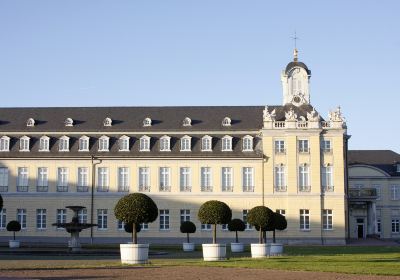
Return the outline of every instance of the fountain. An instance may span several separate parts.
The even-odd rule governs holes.
[[[81,210],[86,208],[87,207],[79,206],[66,206],[66,208],[71,209],[74,213],[73,217],[71,222],[67,223],[54,223],[51,225],[56,226],[59,228],[65,228],[67,232],[71,234],[71,238],[69,242],[68,243],[68,248],[69,248],[71,252],[77,252],[81,251],[81,245],[79,241],[79,233],[84,229],[90,228],[98,225],[97,224],[81,223],[79,222],[78,213]]]

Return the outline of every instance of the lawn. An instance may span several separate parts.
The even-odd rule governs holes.
[[[400,275],[400,247],[381,247],[375,246],[367,247],[345,246],[285,246],[285,256],[262,259],[251,259],[248,251],[238,256],[230,254],[229,260],[221,262],[203,262],[201,259],[201,250],[191,253],[183,253],[179,247],[173,246],[154,246],[152,250],[161,250],[169,253],[163,256],[150,256],[150,262],[149,266],[202,266],[235,267],[265,269],[330,272],[362,274],[381,275]],[[110,267],[121,266],[116,256],[54,256],[50,257],[42,256],[27,256],[23,255],[17,256],[0,256],[0,271],[6,269],[24,269],[55,268]]]

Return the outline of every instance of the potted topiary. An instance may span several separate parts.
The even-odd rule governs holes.
[[[272,232],[273,230],[273,242],[271,243],[270,250],[270,255],[281,255],[283,252],[283,244],[281,243],[276,243],[276,230],[285,230],[287,227],[287,223],[286,218],[282,215],[278,213],[273,213]]]
[[[194,251],[195,247],[195,245],[194,243],[190,243],[189,236],[189,234],[197,232],[196,231],[196,227],[194,223],[190,221],[185,221],[181,223],[180,229],[181,233],[186,233],[187,235],[187,242],[185,243],[183,243],[183,251],[187,252]]]
[[[203,259],[206,261],[213,261],[224,260],[226,257],[226,244],[216,244],[216,228],[217,224],[225,224],[230,221],[232,216],[232,212],[228,205],[223,202],[215,200],[211,200],[204,203],[200,208],[198,213],[198,217],[201,223],[206,224],[213,224],[213,244],[202,244],[203,252]]]
[[[148,258],[149,244],[137,244],[137,225],[144,223],[150,223],[156,220],[158,216],[158,208],[152,199],[147,195],[140,193],[132,193],[121,198],[117,203],[114,209],[115,217],[126,224],[132,224],[132,243],[128,244],[120,244],[121,262],[124,264],[142,264],[148,262]]]
[[[7,231],[12,231],[13,233],[13,240],[9,240],[9,248],[19,248],[20,246],[20,242],[19,240],[15,240],[15,232],[19,232],[21,229],[21,225],[18,221],[14,220],[13,220],[9,222],[6,227]]]
[[[263,232],[271,227],[273,211],[265,206],[258,206],[253,208],[248,212],[247,221],[252,225],[259,229],[259,243],[251,244],[251,253],[253,258],[259,258],[268,256],[269,252],[268,247],[263,241]]]
[[[134,238],[133,236],[133,224],[124,224],[124,228],[125,232],[130,233],[132,234],[132,239]],[[141,230],[141,226],[140,224],[136,224],[136,233],[139,233]]]
[[[244,232],[243,231],[245,230],[246,226],[244,222],[240,219],[232,219],[228,224],[228,230],[231,231],[235,231],[236,235],[235,243],[231,243],[231,252],[235,253],[238,252],[242,252],[244,251],[244,247],[243,243],[239,243],[238,236],[238,231]]]

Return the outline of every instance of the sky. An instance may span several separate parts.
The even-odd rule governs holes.
[[[291,37],[297,32],[299,57],[312,71],[310,87],[312,105],[326,118],[329,111],[340,105],[347,120],[351,149],[390,149],[400,152],[399,84],[400,46],[400,1],[394,0],[311,1],[223,0],[148,0],[144,1],[126,0],[56,0],[0,0],[0,85],[1,107],[102,106],[156,106],[279,105],[283,101],[279,74],[293,58],[294,42]]]

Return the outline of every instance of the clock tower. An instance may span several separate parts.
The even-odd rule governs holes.
[[[293,61],[289,63],[286,67],[286,69],[282,71],[281,78],[282,85],[283,89],[283,105],[290,104],[297,106],[305,105],[310,103],[309,81],[311,76],[311,72],[308,68],[304,63],[298,61],[298,51],[295,47],[294,52],[294,57]]]

